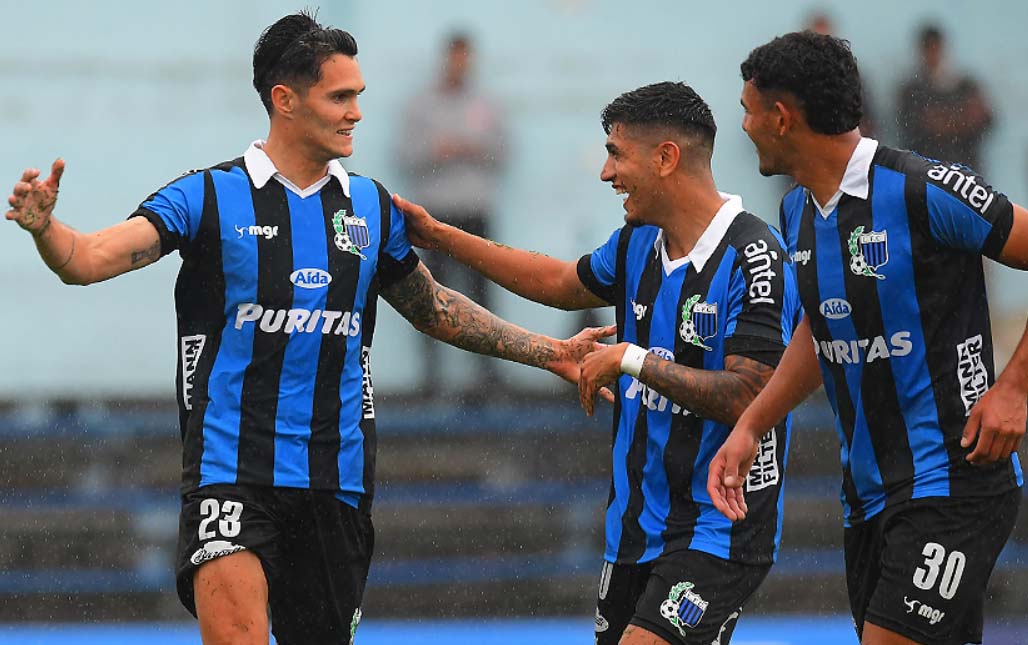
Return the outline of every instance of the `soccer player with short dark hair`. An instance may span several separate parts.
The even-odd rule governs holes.
[[[1028,268],[1028,214],[958,160],[932,160],[861,137],[860,77],[847,41],[803,31],[787,34],[753,50],[743,65],[743,128],[756,146],[762,175],[789,174],[799,185],[784,197],[781,208],[782,231],[797,271],[804,317],[772,380],[741,417],[711,465],[708,491],[718,508],[733,521],[749,515],[741,486],[761,435],[822,383],[835,413],[841,445],[847,583],[854,622],[864,644],[981,642],[986,583],[1014,524],[1021,497],[1022,473],[1016,452],[1025,431],[1028,384],[1028,341],[1023,337],[1004,372],[995,379],[982,255],[1021,269]]]
[[[799,318],[795,277],[777,232],[743,208],[740,197],[718,192],[710,169],[716,126],[707,104],[687,84],[667,82],[642,87],[619,96],[602,111],[608,156],[599,177],[624,196],[625,222],[602,246],[573,263],[493,243],[432,219],[422,208],[395,197],[408,219],[408,230],[415,244],[443,250],[515,293],[544,304],[569,310],[614,305],[620,342],[586,356],[579,383],[581,401],[590,414],[598,387],[616,382],[611,490],[606,515],[606,546],[597,602],[596,641],[599,645],[672,643],[728,645],[744,604],[767,575],[779,546],[782,487],[789,431],[788,418],[761,438],[761,457],[746,481],[755,506],[752,516],[736,526],[718,514],[705,493],[707,464],[743,409],[769,379]]]
[[[30,232],[45,263],[68,284],[93,284],[142,267],[177,249],[184,259],[175,290],[180,356],[177,379],[184,455],[177,580],[181,601],[198,618],[204,643],[268,643],[268,608],[275,637],[280,644],[352,643],[373,548],[372,505],[376,441],[369,356],[379,293],[419,330],[458,347],[545,368],[574,382],[579,374],[578,361],[608,329],[587,330],[569,341],[555,341],[506,323],[457,293],[436,284],[407,242],[403,219],[377,181],[346,172],[337,159],[352,154],[354,126],[362,119],[357,97],[364,89],[354,37],[342,30],[322,27],[307,13],[282,17],[262,34],[253,53],[254,85],[271,118],[268,139],[253,143],[242,157],[182,176],[150,196],[126,222],[86,236],[52,217],[64,161],[55,161],[50,177],[41,182],[38,169],[27,170],[14,188],[6,217]]]

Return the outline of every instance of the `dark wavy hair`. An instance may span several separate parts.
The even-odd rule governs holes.
[[[741,65],[741,73],[744,81],[752,81],[760,92],[787,92],[796,97],[811,129],[821,134],[832,135],[844,133],[856,128],[862,117],[862,99],[861,82],[857,65],[848,41],[807,31],[784,34],[753,50]]]
[[[321,79],[321,65],[330,56],[337,53],[352,57],[356,56],[358,50],[356,42],[352,35],[340,29],[322,27],[316,20],[316,16],[306,10],[280,19],[262,32],[255,46],[253,56],[253,84],[269,114],[272,110],[271,90],[275,85],[284,84],[304,92]]]
[[[690,86],[680,82],[662,82],[638,88],[620,95],[605,107],[601,114],[601,124],[608,135],[616,123],[669,129],[680,134],[695,138],[712,153],[717,128],[709,106]]]

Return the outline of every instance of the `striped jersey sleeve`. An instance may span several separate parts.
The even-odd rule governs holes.
[[[383,211],[383,221],[389,228],[383,232],[384,236],[380,249],[378,263],[378,279],[381,287],[385,288],[397,282],[410,274],[418,266],[419,258],[413,249],[406,234],[405,221],[402,213],[398,210],[390,197],[390,193],[375,181],[379,191],[380,206]]]
[[[941,245],[973,253],[985,255],[994,259],[998,258],[1009,236],[1013,222],[1013,206],[1006,196],[995,190],[981,177],[964,165],[938,163],[928,168],[926,175],[926,194],[929,227],[932,238]]]
[[[182,250],[196,237],[202,215],[204,196],[204,171],[193,171],[171,182],[147,198],[130,217],[142,216],[146,218],[157,228],[161,243],[161,254],[166,255],[175,250]]]
[[[579,278],[588,289],[598,297],[611,304],[616,304],[615,285],[618,249],[620,238],[625,229],[621,228],[613,232],[606,242],[591,253],[583,256],[578,263],[577,270]]]

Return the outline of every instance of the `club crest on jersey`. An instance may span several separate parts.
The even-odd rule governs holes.
[[[693,591],[694,584],[690,582],[679,582],[672,587],[666,600],[661,603],[660,611],[661,615],[677,628],[683,637],[687,636],[685,628],[693,628],[698,625],[710,603]]]
[[[348,216],[345,209],[341,209],[333,215],[332,221],[335,232],[334,243],[340,251],[347,252],[357,256],[363,260],[368,259],[360,251],[370,245],[370,234],[364,217]]]
[[[702,342],[716,335],[718,327],[717,312],[717,303],[699,302],[701,295],[694,295],[687,300],[682,309],[682,322],[679,329],[680,336],[684,342],[697,346],[707,351],[712,351],[711,347]]]
[[[872,277],[881,280],[885,279],[884,275],[878,274],[876,270],[888,263],[887,232],[884,230],[880,232],[871,231],[864,234],[864,226],[858,226],[851,234],[848,241],[848,249],[851,256],[850,263],[850,269],[854,275]]]

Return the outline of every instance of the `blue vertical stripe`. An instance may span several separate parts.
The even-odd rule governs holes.
[[[825,394],[833,410],[835,426],[840,442],[840,463],[843,471],[851,470],[849,446],[843,428],[839,408],[834,376],[828,366],[828,362],[822,358],[819,362]],[[840,486],[840,500],[843,508],[844,526],[850,527],[848,519],[852,514],[852,509],[849,504],[844,490]]]
[[[854,411],[854,425],[851,443],[847,446],[845,434],[840,434],[843,453],[843,463],[850,465],[854,485],[862,501],[866,499],[865,516],[871,516],[884,508],[885,496],[881,475],[872,444],[863,407],[861,392],[862,375],[864,363],[859,355],[852,362],[842,361],[845,383]],[[848,267],[848,251],[842,248],[837,223],[837,210],[827,219],[818,215],[814,217],[819,289],[819,302],[831,298],[847,298],[843,273]],[[833,340],[845,342],[847,355],[857,337],[851,317],[847,317],[837,320],[826,319],[825,323]],[[830,371],[825,383],[832,378]],[[826,361],[826,357],[822,355],[821,360]]]
[[[639,412],[640,396],[630,399],[624,395],[633,382],[634,378],[623,373],[618,380],[621,413],[612,449],[614,498],[606,511],[606,543],[605,558],[611,562],[617,561],[622,531],[622,518],[627,508],[630,492],[626,463],[628,452],[634,438],[635,422]],[[623,341],[635,344],[638,339],[638,331],[631,305],[639,286],[642,273],[646,265],[645,257],[652,251],[658,228],[647,228],[627,229],[624,234],[632,234],[626,251],[625,274],[625,302],[620,304],[625,308]]]
[[[949,465],[927,362],[926,347],[918,299],[911,290],[914,285],[913,255],[905,197],[905,179],[904,174],[879,166],[875,168],[872,196],[872,217],[875,231],[887,231],[888,270],[886,279],[876,281],[887,343],[898,332],[908,332],[912,349],[906,356],[893,356],[889,361],[896,386],[896,394],[903,417],[914,462],[913,498],[949,495]]]
[[[340,484],[340,489],[344,491],[364,493],[364,438],[360,426],[362,415],[363,372],[361,358],[361,344],[362,334],[358,332],[347,335],[345,364],[340,379],[340,392],[341,406],[339,418],[340,448],[338,460]],[[378,189],[371,180],[361,176],[351,176],[350,193],[355,216],[364,217],[368,230],[370,245],[361,251],[366,259],[361,260],[355,297],[352,305],[351,330],[363,329],[363,315],[371,279],[375,272],[381,238],[381,217]],[[339,251],[333,247],[333,252]]]
[[[238,235],[234,225],[245,227],[256,225],[249,178],[240,167],[233,167],[228,173],[212,172],[219,211],[223,213],[231,212],[233,217],[219,217],[222,243],[222,269],[226,277],[225,310],[226,321],[219,348],[208,382],[209,405],[205,414],[203,428],[203,454],[200,466],[200,485],[236,481],[237,473],[241,394],[245,372],[252,359],[255,324],[242,324],[238,330],[235,323],[240,306],[257,303],[257,239],[253,236]]]
[[[673,405],[662,394],[656,410],[647,409],[647,442],[642,489],[644,504],[638,521],[646,536],[646,548],[640,561],[649,561],[660,555],[664,548],[662,533],[666,528],[667,517],[670,511],[670,490],[664,460],[664,454],[670,433]],[[650,348],[659,347],[673,352],[678,328],[678,303],[682,294],[682,284],[691,264],[686,263],[675,270],[670,276],[664,275],[656,298],[653,304],[650,327]]]
[[[724,442],[730,430],[727,425],[708,419],[703,422],[700,445],[693,465],[691,486],[693,501],[698,504],[699,512],[690,546],[711,553],[716,556],[728,559],[730,554],[732,522],[715,509],[706,489],[710,461]],[[734,247],[728,246],[712,279],[706,296],[707,302],[718,301],[718,314],[719,338],[709,339],[706,344],[713,350],[704,353],[704,369],[708,371],[724,371],[724,340],[727,335],[727,305],[733,288],[731,283],[737,257]]]
[[[312,318],[303,328],[291,332],[282,363],[279,400],[276,416],[274,486],[308,488],[310,484],[308,445],[310,440],[315,380],[323,335],[321,318],[313,314],[324,310],[328,289],[327,285],[312,289],[298,286],[294,282],[292,307],[305,309],[312,312]],[[316,269],[327,273],[328,265],[322,207],[320,193],[303,199],[291,191],[285,191],[290,214],[290,226],[292,243],[293,271]]]

